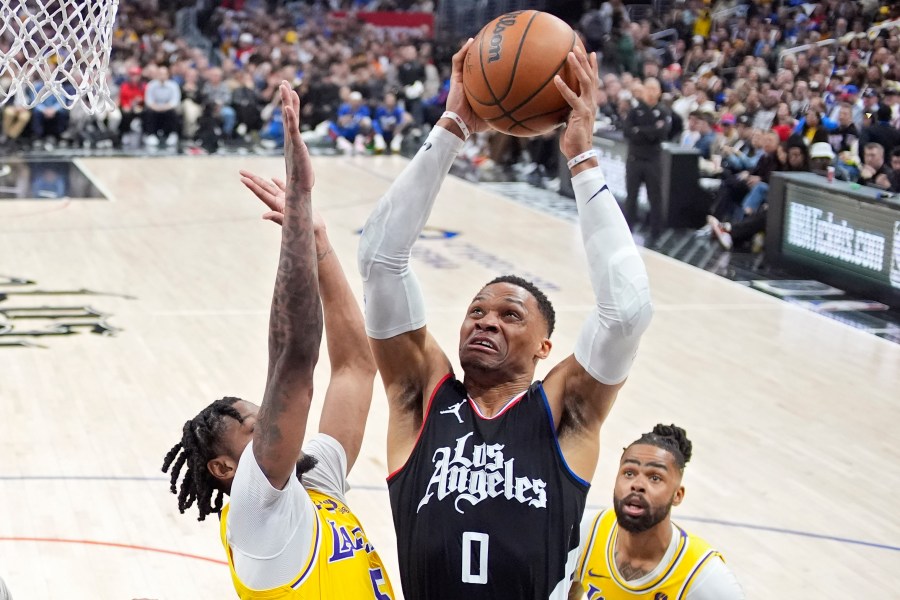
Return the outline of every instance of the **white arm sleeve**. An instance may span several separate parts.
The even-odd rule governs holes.
[[[376,339],[385,339],[421,328],[425,325],[425,310],[420,286],[409,265],[411,249],[426,223],[441,185],[463,143],[457,136],[441,127],[434,127],[426,142],[379,202],[364,227],[358,251],[358,265],[364,286],[366,328],[369,336]]]
[[[703,567],[687,595],[685,600],[744,600],[745,596],[741,587],[733,573],[720,557],[711,557],[707,565]]]
[[[596,300],[596,310],[583,325],[574,352],[576,360],[596,381],[613,386],[623,381],[627,376],[637,350],[640,338],[652,319],[652,308],[647,274],[624,217],[606,183],[601,169],[597,167],[577,174],[572,180],[578,211],[584,247],[587,255],[591,282]]]
[[[314,530],[315,508],[305,489],[314,489],[345,503],[344,493],[349,489],[346,480],[346,456],[341,445],[331,437],[320,433],[309,440],[303,447],[303,453],[315,457],[318,461],[315,467],[303,475],[303,486],[292,476],[282,491],[272,487],[255,460],[251,442],[242,453],[237,471],[233,480],[226,526],[227,538],[232,551],[236,573],[244,584],[253,589],[268,590],[289,582],[297,573],[308,557]]]

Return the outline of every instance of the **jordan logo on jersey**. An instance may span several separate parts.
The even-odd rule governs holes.
[[[458,420],[460,424],[464,422],[462,417],[460,413],[461,408],[468,400],[464,399],[456,404],[452,405],[448,408],[441,411],[440,410],[440,414],[453,414]]]
[[[467,442],[474,433],[470,432],[457,440],[454,448],[446,447],[436,449],[433,458],[435,469],[417,509],[417,513],[436,495],[439,502],[455,494],[454,506],[458,513],[465,513],[460,503],[467,502],[473,506],[488,498],[503,498],[546,510],[546,484],[543,480],[516,476],[514,470],[515,458],[505,459],[503,454],[504,444],[476,444],[467,451]]]

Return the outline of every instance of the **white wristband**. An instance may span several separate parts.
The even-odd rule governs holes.
[[[450,111],[445,111],[440,118],[449,118],[456,122],[460,128],[463,134],[464,139],[468,139],[470,132],[467,126],[463,120],[459,115],[454,112]]]
[[[598,153],[596,149],[591,149],[574,157],[567,162],[567,166],[570,170],[577,165],[583,162],[592,158],[598,157]]]

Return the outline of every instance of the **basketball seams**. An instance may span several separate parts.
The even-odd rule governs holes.
[[[515,126],[521,126],[530,131],[534,131],[518,122],[512,115],[510,111],[506,111],[501,102],[497,97],[493,89],[485,71],[483,47],[484,35],[484,29],[479,35],[479,55],[480,71],[489,92],[494,100],[494,104],[489,104],[476,99],[480,103],[485,106],[495,106],[500,108],[504,114],[490,120],[491,122],[504,117],[509,119],[513,122]],[[485,119],[486,123],[489,120]]]
[[[490,33],[498,28],[495,22],[482,28],[466,59],[466,69],[464,73],[465,92],[473,107],[492,128],[515,136],[528,137],[550,131],[562,124],[571,109],[555,88],[554,78],[560,74],[566,83],[574,88],[579,82],[573,80],[572,70],[567,68],[568,54],[579,45],[578,35],[563,23],[570,36],[569,48],[561,47],[556,33],[561,33],[554,16],[533,9],[530,15],[521,14],[527,21],[521,19],[512,27],[507,26],[507,34],[519,38],[514,57],[507,46],[503,60],[495,65],[487,61],[489,57],[497,63],[503,43],[490,46],[489,56],[485,52],[485,36],[494,45]],[[545,49],[541,32],[552,36],[553,43]],[[548,73],[547,67],[554,70],[536,86],[531,85],[532,81]],[[541,42],[525,45],[529,35],[537,35]],[[565,48],[565,53],[561,61],[555,65],[551,62]],[[478,49],[478,63],[473,65],[471,52]],[[511,96],[516,104],[508,109],[505,105]],[[528,68],[533,62],[541,66],[536,70]],[[477,96],[483,94],[493,99],[486,101]],[[503,76],[507,79],[507,86],[501,89]],[[548,19],[537,20],[539,15],[547,15]],[[472,73],[473,69],[481,69],[481,74]],[[520,64],[525,70],[520,74],[518,70]],[[516,113],[526,113],[527,117]],[[523,93],[529,95],[522,99]]]
[[[512,113],[529,103],[533,98],[543,91],[546,86],[553,80],[563,67],[566,64],[568,53],[573,51],[577,40],[577,36],[573,31],[573,39],[570,47],[560,64],[550,77],[550,78],[546,80],[539,86],[536,89],[532,94],[522,101],[516,106],[512,108],[509,112]]]
[[[524,31],[521,35],[512,68],[509,77],[508,87],[502,97],[497,101],[500,102],[501,109],[505,110],[502,105],[502,101],[506,99],[512,89],[520,57],[529,31],[534,21],[541,13],[538,11],[534,11],[526,26]]]

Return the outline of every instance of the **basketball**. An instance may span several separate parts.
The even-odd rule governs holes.
[[[464,90],[472,109],[495,130],[519,137],[535,136],[551,130],[565,122],[571,108],[555,86],[554,78],[558,73],[577,94],[580,88],[575,74],[567,64],[567,54],[577,46],[584,50],[582,42],[569,25],[551,14],[534,10],[524,10],[507,13],[491,21],[479,32],[467,54],[463,74]]]

